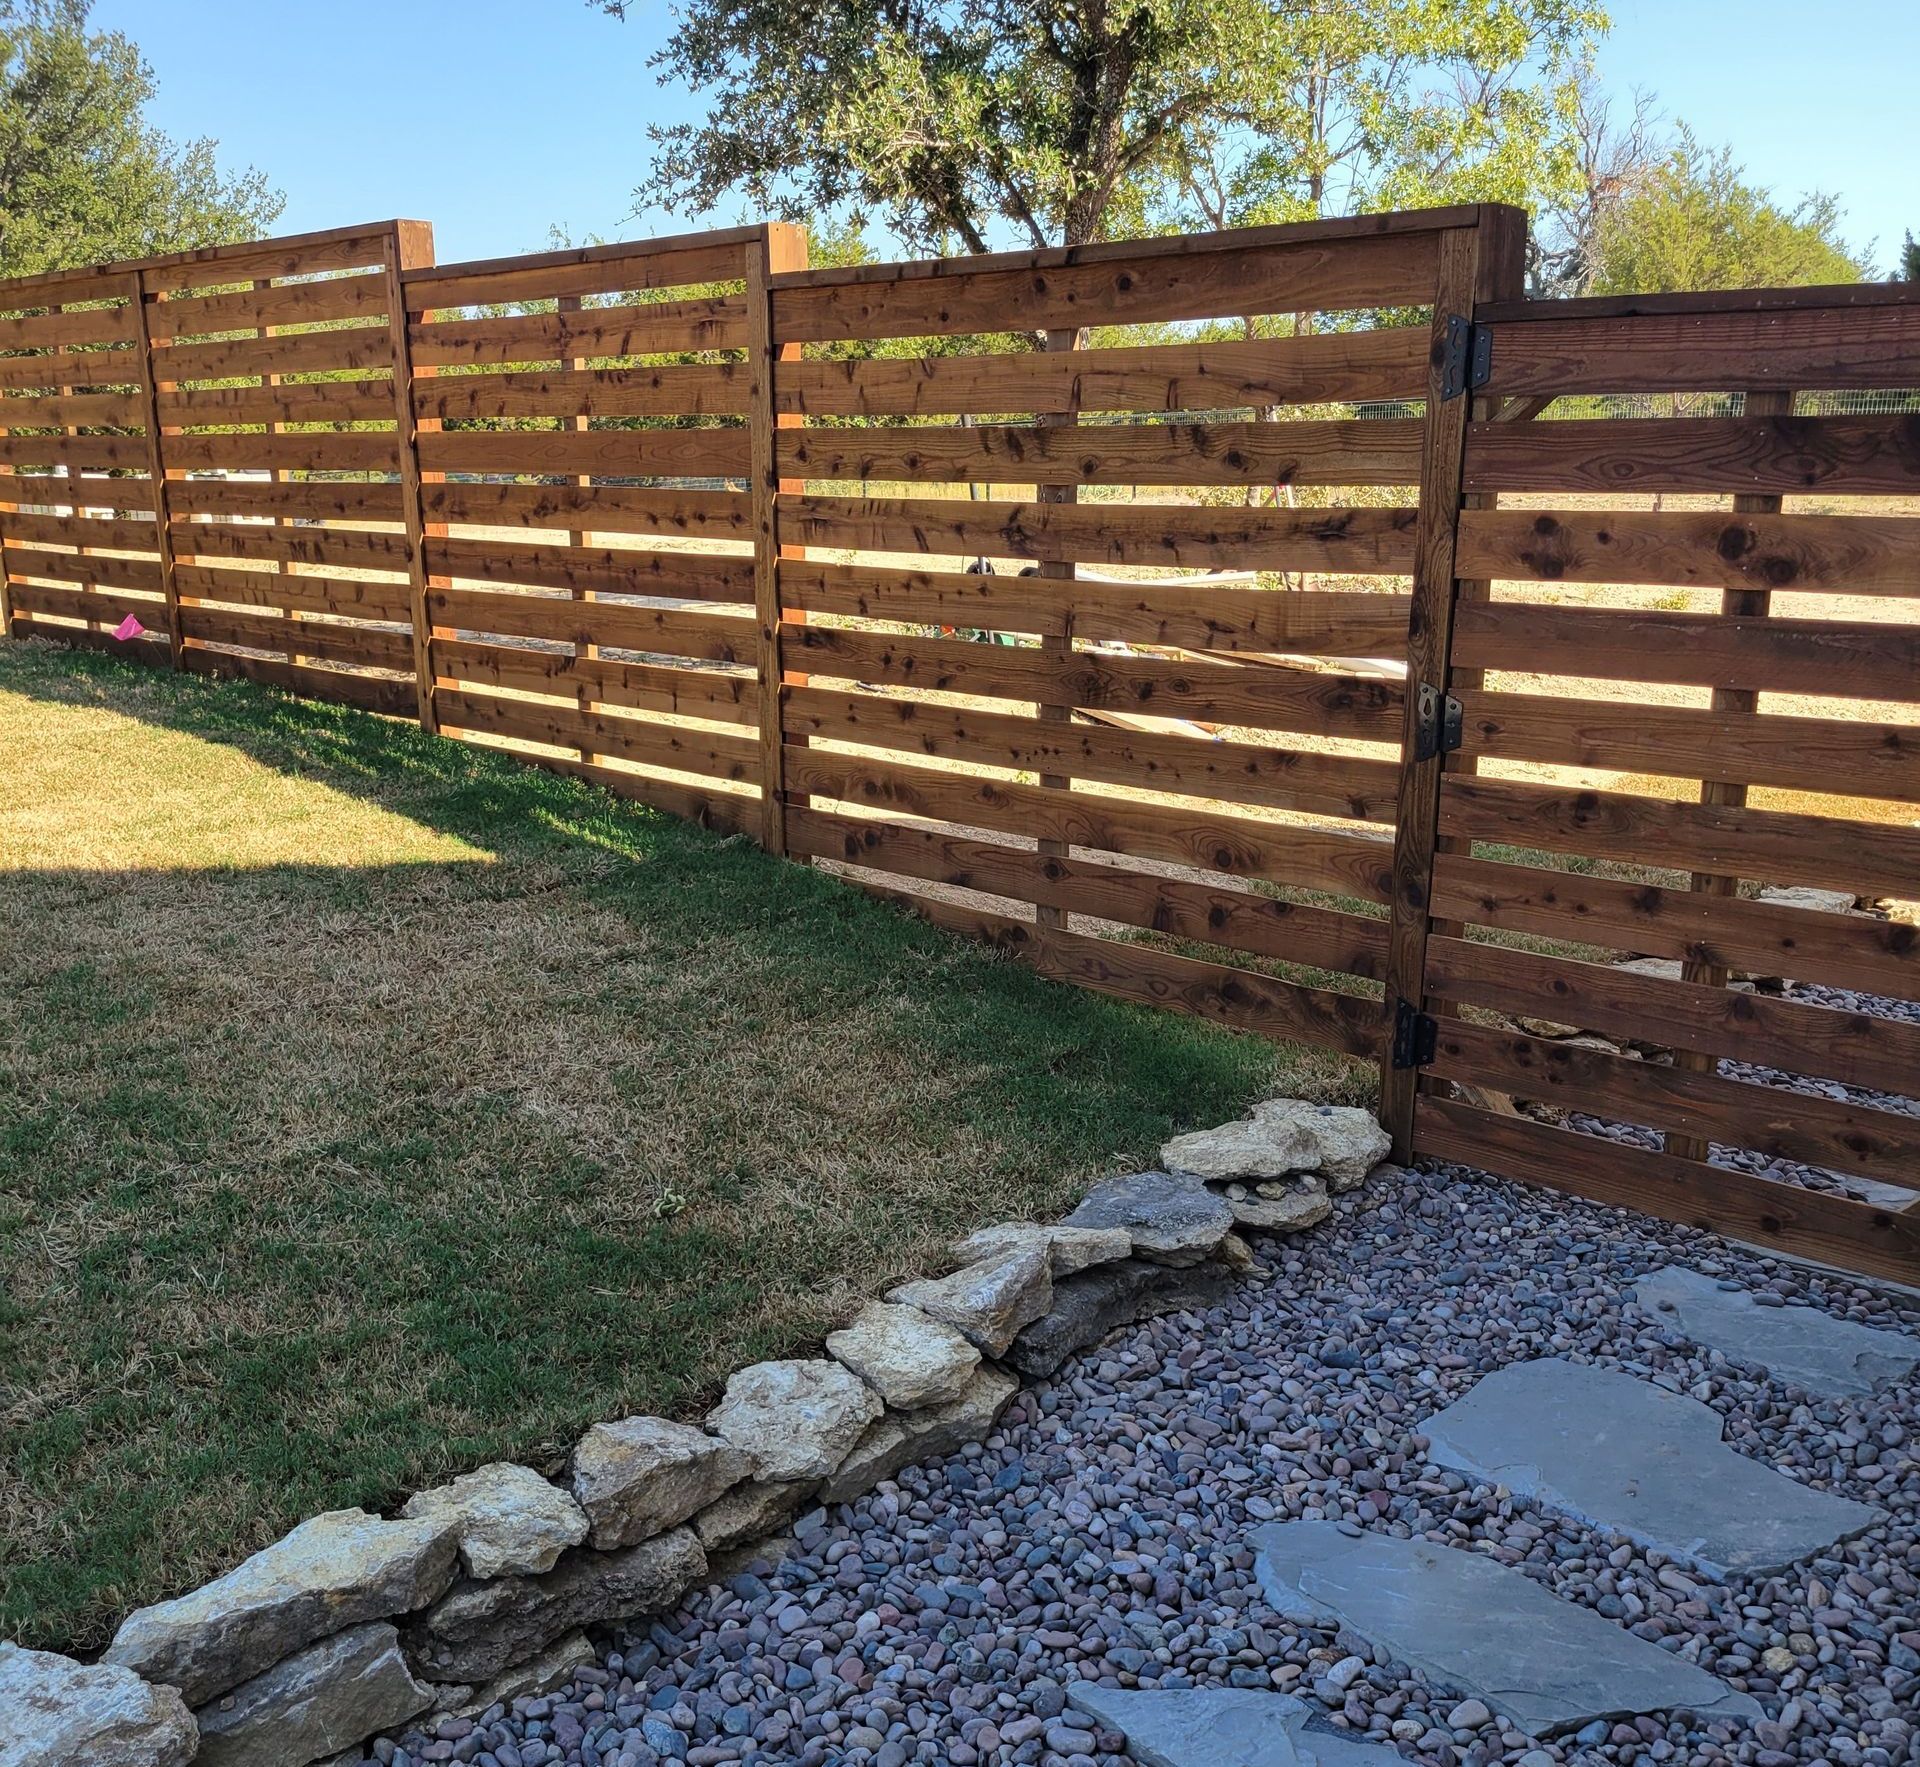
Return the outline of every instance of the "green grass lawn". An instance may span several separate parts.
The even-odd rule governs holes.
[[[1098,1171],[1145,1157],[1169,1131],[1230,1116],[1267,1090],[1363,1098],[1367,1080],[1342,1064],[1056,986],[822,876],[580,785],[368,715],[36,645],[0,645],[0,1636],[44,1646],[98,1646],[125,1609],[192,1587],[322,1507],[376,1506],[492,1457],[556,1468],[583,1425],[634,1411],[694,1415],[739,1364],[807,1349],[862,1296],[921,1266],[945,1235],[991,1219],[1056,1212]]]

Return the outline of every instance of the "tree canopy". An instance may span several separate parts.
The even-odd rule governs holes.
[[[1790,209],[1782,207],[1766,191],[1748,182],[1729,148],[1709,149],[1682,125],[1668,155],[1602,216],[1596,230],[1591,291],[1602,294],[1854,282],[1867,270],[1840,236],[1841,210],[1835,197],[1815,191]]]
[[[232,175],[221,168],[212,139],[175,142],[147,122],[142,112],[156,90],[152,70],[125,34],[90,28],[90,0],[0,0],[0,274],[15,275],[76,264],[138,257],[259,236],[279,217],[284,201],[256,170]]]
[[[757,210],[805,220],[836,214],[878,217],[908,246],[984,250],[998,244],[1076,244],[1157,224],[1220,225],[1454,198],[1518,200],[1571,170],[1568,85],[1606,15],[1583,0],[1120,0],[683,0],[655,68],[706,99],[704,120],[652,126],[655,167],[637,197],[682,213],[705,213],[736,192]]]

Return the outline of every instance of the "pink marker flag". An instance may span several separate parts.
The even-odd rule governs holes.
[[[113,631],[112,636],[121,641],[128,641],[143,635],[146,630],[136,616],[129,614]]]

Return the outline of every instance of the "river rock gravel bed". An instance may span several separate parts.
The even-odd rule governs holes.
[[[1806,1393],[1690,1343],[1625,1298],[1635,1276],[1674,1261],[1741,1283],[1768,1304],[1808,1303],[1881,1327],[1920,1331],[1920,1306],[1638,1217],[1446,1168],[1378,1177],[1311,1234],[1256,1242],[1257,1266],[1225,1304],[1128,1328],[1021,1394],[987,1442],[845,1505],[802,1515],[792,1555],[704,1589],[656,1624],[601,1638],[602,1660],[559,1693],[381,1742],[373,1757],[388,1767],[448,1759],[494,1767],[654,1767],[655,1762],[860,1767],[1120,1767],[1122,1742],[1067,1706],[1068,1685],[1280,1688],[1313,1702],[1331,1721],[1425,1763],[1551,1767],[1560,1761],[1920,1766],[1920,1396],[1911,1382],[1847,1401]],[[1695,1396],[1723,1416],[1730,1445],[1804,1482],[1876,1505],[1886,1516],[1868,1532],[1785,1573],[1715,1584],[1639,1547],[1426,1465],[1418,1425],[1494,1368],[1543,1355],[1593,1361]],[[1425,1683],[1354,1636],[1282,1622],[1260,1596],[1247,1534],[1274,1520],[1327,1519],[1486,1553],[1756,1696],[1768,1715],[1754,1725],[1642,1719],[1533,1742],[1476,1701]]]

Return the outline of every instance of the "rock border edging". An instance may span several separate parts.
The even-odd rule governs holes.
[[[0,1643],[0,1691],[18,1703],[15,1717],[0,1707],[0,1761],[20,1742],[49,1767],[279,1767],[321,1761],[359,1762],[359,1743],[424,1716],[471,1715],[545,1692],[593,1655],[584,1628],[668,1611],[728,1558],[767,1541],[810,1505],[848,1503],[907,1468],[985,1439],[1020,1389],[1125,1324],[1216,1302],[1253,1260],[1237,1231],[1294,1232],[1315,1224],[1387,1154],[1386,1134],[1364,1110],[1271,1099],[1244,1121],[1170,1140],[1157,1170],[1104,1179],[1061,1223],[999,1223],[951,1245],[952,1272],[900,1285],[827,1338],[823,1357],[758,1363],[735,1373],[702,1427],[642,1416],[591,1425],[572,1450],[565,1486],[526,1467],[497,1462],[410,1497],[392,1520],[349,1509],[318,1515],[204,1587],[128,1615],[97,1666]]]

